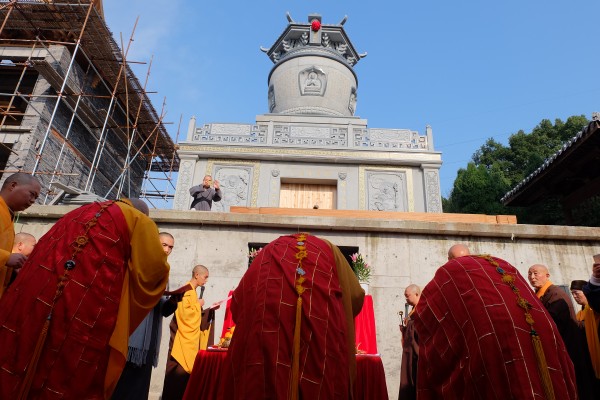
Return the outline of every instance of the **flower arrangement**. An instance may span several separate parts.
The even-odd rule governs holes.
[[[257,249],[251,247],[247,256],[248,258],[248,264],[250,265],[252,262],[258,255],[262,250],[263,249],[262,247]]]
[[[360,283],[367,283],[370,281],[372,270],[368,263],[366,263],[363,257],[360,253],[355,253],[351,255],[352,264],[352,268]]]

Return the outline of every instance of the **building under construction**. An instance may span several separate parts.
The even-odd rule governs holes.
[[[21,171],[35,175],[43,185],[39,203],[48,204],[58,201],[59,194],[85,192],[104,198],[143,197],[153,204],[156,199],[170,200],[174,194],[173,174],[180,166],[174,143],[164,126],[164,110],[159,114],[151,103],[146,90],[150,69],[143,84],[139,81],[127,62],[127,52],[132,39],[119,47],[103,19],[102,1],[0,0],[0,176],[5,177],[14,172]]]

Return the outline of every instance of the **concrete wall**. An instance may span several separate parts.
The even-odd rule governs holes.
[[[365,220],[205,212],[153,210],[150,215],[157,223],[160,230],[172,233],[175,238],[175,247],[169,260],[171,265],[170,286],[176,288],[188,281],[192,267],[201,262],[209,268],[210,276],[204,296],[208,304],[222,299],[236,286],[247,267],[247,243],[252,242],[269,242],[281,235],[304,231],[323,237],[340,246],[357,246],[370,264],[374,266],[374,275],[369,290],[373,298],[377,330],[377,342],[384,364],[390,398],[396,398],[399,385],[401,346],[397,312],[404,309],[403,289],[411,282],[423,286],[429,281],[436,269],[446,261],[448,248],[458,241],[469,245],[473,253],[487,253],[506,259],[525,275],[529,266],[535,263],[544,263],[549,266],[552,281],[557,284],[566,284],[575,279],[587,279],[591,269],[592,255],[600,252],[600,228],[520,225],[498,225],[409,221]],[[73,208],[62,206],[34,206],[18,218],[15,230],[32,233],[38,238],[49,229],[55,220]],[[150,398],[157,399],[162,387],[168,342],[168,320],[165,319],[159,365],[153,372]],[[220,336],[225,310],[217,310],[216,336]]]

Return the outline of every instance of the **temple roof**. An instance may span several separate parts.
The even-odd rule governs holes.
[[[563,145],[561,149],[545,160],[543,164],[504,196],[501,201],[505,206],[528,206],[551,196],[559,197],[564,206],[569,208],[593,196],[600,194],[600,119],[596,113],[592,122],[576,135]]]

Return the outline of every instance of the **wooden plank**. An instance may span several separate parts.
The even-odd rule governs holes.
[[[270,215],[304,216],[321,217],[349,218],[358,219],[379,219],[442,222],[480,223],[493,224],[517,224],[516,216],[512,215],[501,215],[495,216],[475,214],[432,213],[406,212],[384,212],[364,210],[337,210],[302,208],[279,208],[263,207],[259,208],[237,207],[231,206],[230,211],[234,213],[254,213]]]

